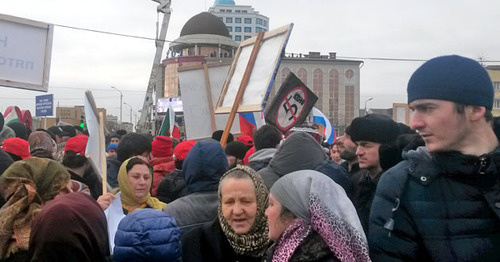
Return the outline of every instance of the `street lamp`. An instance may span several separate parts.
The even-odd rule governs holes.
[[[124,104],[130,107],[130,123],[132,123],[132,106],[125,102],[124,103]]]
[[[120,93],[120,124],[122,121],[122,111],[123,101],[122,103],[123,99],[123,95],[122,91],[121,91],[115,87],[113,86],[110,87],[113,89],[114,89]]]
[[[372,99],[373,101],[373,97],[372,97],[370,98],[369,98],[365,101],[364,106],[365,115],[367,115],[367,102],[371,101]]]

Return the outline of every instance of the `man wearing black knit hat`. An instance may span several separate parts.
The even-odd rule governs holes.
[[[403,153],[404,160],[384,173],[379,182],[370,215],[369,238],[371,256],[374,261],[500,261],[500,153],[499,142],[493,129],[492,112],[494,92],[491,80],[483,66],[471,59],[453,55],[439,57],[429,60],[414,72],[408,84],[408,103],[413,112],[411,128],[418,131],[426,145]]]
[[[351,123],[349,132],[351,140],[357,144],[356,154],[361,171],[356,173],[351,176],[351,180],[353,187],[353,203],[358,213],[362,225],[366,233],[368,233],[368,223],[371,205],[375,194],[376,187],[383,170],[380,163],[379,149],[382,144],[389,144],[395,142],[399,133],[399,125],[387,116],[378,114],[369,114],[365,116],[355,118]]]

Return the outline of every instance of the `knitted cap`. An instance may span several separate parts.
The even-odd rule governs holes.
[[[225,154],[229,156],[233,156],[239,159],[243,160],[245,156],[246,153],[249,149],[246,145],[241,142],[237,141],[232,141],[226,145],[225,152]]]
[[[118,148],[118,144],[112,143],[110,144],[109,144],[106,150],[106,152],[110,151],[111,150],[115,150],[115,152]]]
[[[67,140],[65,144],[64,151],[72,150],[73,151],[78,155],[83,156],[85,156],[85,152],[88,140],[88,136],[82,134],[71,138]]]
[[[196,141],[192,140],[188,140],[180,143],[174,148],[174,155],[175,159],[179,161],[183,161],[186,157],[191,149],[196,143]]]
[[[369,114],[364,116],[355,118],[350,125],[350,129],[349,134],[353,142],[362,141],[366,141],[378,143],[384,143],[395,142],[400,132],[399,125],[389,117],[385,115],[377,114]]]
[[[407,90],[408,96],[408,103],[418,99],[434,99],[445,100],[467,105],[483,106],[491,110],[493,106],[494,92],[492,82],[486,70],[477,62],[471,59],[455,55],[438,57],[430,60],[425,63],[415,71],[409,81]]]
[[[16,155],[22,158],[23,159],[29,158],[31,156],[29,152],[29,144],[26,140],[16,137],[12,138],[9,138],[3,141],[2,145],[2,149],[6,152]]]
[[[160,136],[156,136],[155,140],[152,143],[152,149],[151,154],[155,157],[171,157],[173,152],[172,145],[172,140],[170,137],[164,136],[158,135]]]

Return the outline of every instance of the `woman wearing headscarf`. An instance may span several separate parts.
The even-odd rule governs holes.
[[[101,208],[91,197],[84,193],[78,192],[58,197],[44,205],[41,211],[34,220],[32,227],[30,240],[29,255],[30,261],[57,261],[90,262],[109,261],[109,246],[107,232],[106,218]]]
[[[119,186],[116,196],[110,193],[105,194],[99,197],[97,201],[105,212],[108,223],[108,230],[110,246],[110,250],[113,250],[114,244],[114,238],[119,222],[128,214],[138,209],[147,208],[152,208],[160,211],[166,204],[151,196],[152,176],[152,168],[146,161],[139,157],[132,157],[123,162],[119,170],[117,179]]]
[[[44,131],[35,131],[30,134],[28,139],[30,152],[31,156],[54,159],[54,156],[57,149],[57,145],[48,132]]]
[[[276,242],[268,251],[268,261],[369,261],[367,241],[354,207],[342,187],[322,173],[311,170],[301,170],[285,175],[275,182],[270,191],[269,198],[269,206],[266,211],[269,229],[269,237]]]
[[[33,157],[13,163],[0,177],[0,191],[7,202],[0,210],[0,261],[26,261],[27,259],[32,221],[46,202],[54,199],[57,195],[71,192],[69,186],[70,176],[67,170],[59,163],[53,160],[42,158]]]
[[[269,246],[268,231],[264,214],[268,201],[268,191],[259,175],[251,168],[244,166],[237,166],[224,174],[220,180],[218,191],[219,199],[218,218],[213,221],[186,233],[182,238],[183,256],[183,262],[196,261],[261,261],[265,256],[265,252]]]

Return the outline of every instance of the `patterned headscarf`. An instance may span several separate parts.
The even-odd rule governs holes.
[[[31,227],[32,221],[39,212],[43,204],[57,196],[70,180],[70,175],[66,169],[58,162],[45,158],[32,157],[21,161],[18,161],[13,164],[4,172],[0,178],[0,191],[7,203],[0,210],[0,259],[4,259],[19,251],[28,250]]]
[[[218,195],[219,195],[218,220],[225,235],[236,254],[257,257],[262,257],[269,245],[268,230],[266,218],[264,214],[268,204],[268,190],[259,174],[252,169],[246,166],[238,165],[238,166],[228,171],[221,177],[219,185],[229,175],[235,172],[242,172],[248,175],[254,184],[256,196],[257,210],[255,221],[248,232],[244,234],[236,234],[227,222],[222,213],[222,204],[221,187],[219,186]]]
[[[355,209],[342,187],[322,173],[311,170],[301,170],[286,175],[276,181],[271,189],[271,193],[282,206],[290,210],[297,218],[293,224],[287,228],[277,241],[272,261],[287,261],[306,237],[314,231],[320,235],[337,259],[341,261],[370,261],[366,237],[363,230]]]
[[[149,192],[144,198],[137,200],[134,195],[128,179],[128,175],[126,167],[130,160],[137,157],[133,157],[124,161],[119,169],[118,178],[119,189],[121,193],[121,200],[123,205],[129,206],[133,206],[145,204],[154,209],[161,210],[167,204],[160,201],[156,198],[152,197]],[[153,176],[151,167],[149,169],[151,178],[151,182],[153,177]]]
[[[30,155],[47,158],[52,158],[57,149],[57,146],[55,142],[47,132],[43,131],[35,131],[30,134],[28,140],[30,147]]]

